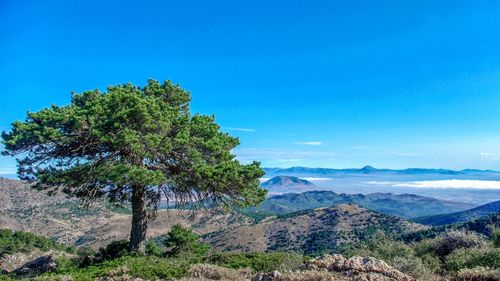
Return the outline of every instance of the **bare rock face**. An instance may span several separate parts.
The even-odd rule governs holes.
[[[55,270],[57,265],[52,255],[43,256],[39,257],[34,260],[30,261],[14,271],[15,274],[21,276],[30,276],[39,275],[46,272],[51,272]]]
[[[372,257],[362,257],[356,256],[347,259],[341,255],[326,255],[310,260],[304,265],[305,269],[314,270],[326,270],[332,272],[343,272],[348,276],[357,276],[361,277],[369,274],[382,275],[379,277],[387,277],[387,280],[402,281],[414,281],[415,279],[393,268],[383,261]],[[381,279],[366,279],[369,280],[384,280],[383,278]],[[371,277],[367,276],[365,277],[369,278]],[[361,280],[358,277],[357,280]]]

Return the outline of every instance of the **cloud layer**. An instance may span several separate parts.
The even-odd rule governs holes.
[[[452,179],[450,180],[442,180],[424,181],[402,182],[380,182],[376,181],[368,182],[368,184],[385,185],[397,187],[422,188],[437,188],[444,189],[448,188],[463,189],[477,189],[496,190],[500,190],[500,181],[482,180],[462,180]]]
[[[294,142],[294,144],[300,145],[304,145],[317,146],[322,145],[322,142],[320,141],[305,141],[303,142]]]

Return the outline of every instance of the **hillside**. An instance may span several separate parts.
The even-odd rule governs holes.
[[[436,226],[441,225],[457,223],[461,222],[470,221],[475,219],[481,217],[500,211],[500,201],[496,201],[490,203],[479,206],[469,210],[464,211],[445,214],[436,215],[420,217],[413,219],[413,221],[423,224]]]
[[[96,247],[108,244],[113,240],[128,239],[130,228],[131,216],[127,208],[119,207],[101,201],[88,208],[81,207],[79,199],[69,198],[60,194],[50,196],[45,192],[34,190],[27,184],[20,181],[0,178],[0,228],[5,228],[32,232],[52,238],[61,243],[80,246],[84,245]],[[157,236],[167,233],[172,225],[179,223],[193,228],[198,234],[205,234],[231,226],[251,223],[251,219],[235,213],[225,213],[219,210],[211,209],[212,210],[194,212],[187,210],[160,210],[156,220],[151,223],[147,234],[151,237]]]
[[[276,193],[295,192],[301,192],[309,190],[314,190],[317,186],[309,181],[297,177],[287,176],[276,176],[262,183],[260,187],[267,189],[270,194]]]
[[[248,209],[249,212],[258,213],[275,214],[280,215],[308,209],[312,209],[346,203],[355,203],[364,207],[387,214],[405,218],[409,218],[460,211],[473,207],[473,205],[465,203],[440,200],[433,198],[409,194],[374,193],[365,195],[361,194],[339,194],[332,191],[310,191],[301,193],[291,193],[273,196],[268,198],[258,207]]]
[[[215,249],[229,251],[294,251],[306,254],[311,254],[336,251],[344,247],[355,245],[366,239],[372,234],[379,230],[390,236],[395,236],[414,231],[426,229],[426,227],[402,219],[372,211],[353,204],[343,204],[333,207],[323,208],[295,213],[269,220],[263,221],[255,225],[231,228],[209,235],[206,239]]]

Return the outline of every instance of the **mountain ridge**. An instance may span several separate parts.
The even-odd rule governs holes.
[[[298,211],[348,203],[355,203],[366,208],[381,212],[389,215],[393,215],[405,218],[420,217],[424,214],[428,215],[437,214],[448,213],[470,209],[476,206],[471,204],[438,199],[429,197],[411,194],[398,194],[378,192],[367,194],[355,194],[337,193],[333,191],[319,190],[296,193],[286,193],[269,197],[257,207],[248,208],[249,211],[256,213],[263,213],[281,215]]]
[[[500,200],[492,202],[470,209],[458,212],[428,216],[419,217],[412,219],[412,221],[423,224],[428,225],[437,226],[449,224],[459,223],[469,221],[492,214],[500,211]]]
[[[262,168],[268,176],[276,175],[280,174],[285,175],[293,174],[295,175],[306,174],[325,175],[341,173],[359,174],[378,173],[410,174],[435,174],[458,175],[476,173],[492,173],[500,175],[500,171],[473,169],[467,169],[457,170],[438,168],[415,168],[395,169],[377,168],[367,165],[361,168],[344,168],[340,169],[332,168],[317,168],[297,166],[287,168],[269,167]]]

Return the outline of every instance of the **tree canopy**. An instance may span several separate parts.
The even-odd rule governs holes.
[[[18,174],[21,179],[33,182],[36,188],[63,192],[84,198],[84,203],[90,203],[98,197],[105,196],[114,202],[131,201],[134,212],[132,239],[135,225],[141,234],[140,242],[144,240],[146,228],[146,211],[154,211],[162,198],[176,204],[199,202],[209,198],[214,201],[244,206],[257,204],[264,199],[266,191],[260,188],[258,179],[264,174],[257,162],[246,165],[241,164],[230,151],[240,143],[238,139],[221,131],[213,116],[191,114],[189,109],[190,93],[168,81],[161,83],[150,79],[145,87],[126,84],[108,87],[106,93],[96,90],[73,94],[70,105],[63,106],[52,106],[36,112],[28,112],[26,121],[14,121],[11,132],[3,132],[4,155],[18,156]]]

